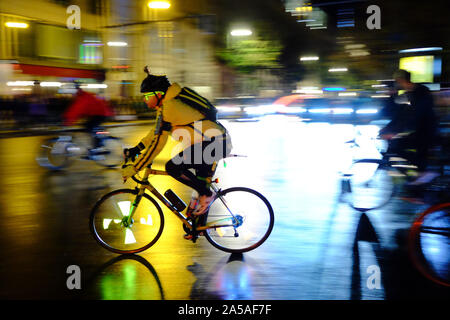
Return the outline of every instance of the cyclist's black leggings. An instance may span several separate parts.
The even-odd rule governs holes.
[[[228,155],[230,151],[225,140],[219,139],[216,141],[214,138],[210,141],[206,141],[190,146],[166,163],[165,167],[168,174],[180,182],[196,190],[201,195],[211,196],[212,193],[205,178],[214,176],[212,161],[218,161]],[[222,148],[222,154],[216,154],[214,151],[219,149],[211,149],[213,142],[222,144],[221,145],[216,145]],[[205,159],[204,154],[210,154],[212,158]],[[198,154],[195,154],[195,152],[199,153],[200,149],[202,155],[200,160]],[[190,171],[190,169],[195,169],[195,174]],[[208,146],[211,146],[209,149],[205,150]]]
[[[409,135],[402,138],[394,139],[390,140],[389,145],[388,152],[397,154],[401,157],[406,159],[418,167],[418,171],[421,172],[425,171],[429,163],[428,159],[430,150],[433,146],[433,140],[425,137],[419,137],[415,132]],[[415,152],[410,150],[415,149]]]
[[[98,138],[95,132],[95,129],[99,126],[106,120],[106,116],[93,116],[89,118],[88,118],[84,124],[85,131],[91,135],[92,139],[92,146],[93,148],[97,148],[102,147],[101,139]]]

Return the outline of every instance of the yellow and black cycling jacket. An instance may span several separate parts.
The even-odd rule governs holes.
[[[165,145],[169,136],[176,130],[182,128],[190,135],[189,144],[183,144],[183,150],[196,143],[215,137],[218,139],[227,139],[227,143],[231,146],[231,140],[225,128],[215,121],[206,120],[204,114],[185,103],[181,101],[179,95],[182,89],[178,84],[175,83],[170,86],[163,99],[162,106],[157,114],[157,120],[156,127],[152,130],[141,141],[139,145],[145,148],[144,151],[133,164],[137,172],[140,171],[148,165],[152,163],[155,158],[161,151]],[[199,102],[203,99],[200,95]]]

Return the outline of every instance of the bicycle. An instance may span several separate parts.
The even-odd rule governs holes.
[[[88,150],[87,147],[75,142],[71,135],[63,135],[45,140],[43,144],[40,147],[40,151],[36,160],[40,166],[44,167],[50,170],[63,170],[70,166],[74,158],[93,160],[100,165],[109,168],[117,167],[122,163],[123,159],[122,151],[123,147],[122,139],[112,136],[108,132],[101,128],[97,128],[94,132],[95,138],[99,140],[101,148]]]
[[[447,165],[449,151],[445,146],[441,149],[434,150],[433,161],[439,166],[440,176],[424,187],[423,200],[431,205],[414,220],[408,235],[408,251],[410,259],[417,270],[428,279],[440,285],[450,287],[450,254],[450,201],[449,189],[450,184],[449,169]],[[382,207],[397,193],[401,184],[395,179],[399,178],[408,180],[413,176],[409,171],[417,169],[407,161],[386,152],[380,151],[382,159],[362,159],[354,161],[352,167],[357,165],[366,166],[372,166],[371,170],[359,170],[366,174],[366,184],[362,183],[359,190],[352,174],[345,174],[342,183],[342,192],[357,194],[353,200],[359,199],[359,202],[349,201],[350,206],[359,211],[365,211]],[[346,142],[353,147],[359,147],[355,140]],[[371,184],[375,184],[380,183],[371,191]],[[377,180],[377,175],[386,178]]]
[[[223,190],[218,187],[218,179],[209,178],[212,188],[216,194],[215,198],[208,210],[204,215],[197,217],[190,215],[186,216],[182,213],[187,206],[174,192],[169,189],[162,195],[149,181],[149,175],[169,175],[165,171],[151,169],[151,165],[145,169],[143,177],[140,181],[136,176],[131,177],[138,185],[133,189],[118,189],[107,194],[97,201],[90,213],[90,230],[97,242],[106,249],[118,254],[133,253],[138,253],[148,249],[157,242],[161,235],[164,227],[164,217],[162,209],[155,199],[145,192],[147,190],[170,210],[182,222],[183,230],[192,236],[193,244],[202,233],[210,244],[223,251],[233,253],[240,253],[252,250],[260,246],[269,236],[274,226],[274,213],[270,203],[263,195],[252,189],[244,187],[234,187]]]
[[[341,186],[341,197],[345,197],[348,204],[354,209],[361,212],[378,209],[386,205],[392,198],[398,194],[405,182],[410,181],[417,176],[417,166],[413,165],[409,161],[398,156],[397,154],[385,151],[381,147],[378,151],[381,156],[381,159],[371,158],[367,158],[355,160],[347,171],[342,175]],[[433,161],[438,162],[442,174],[446,158],[440,155],[434,157]],[[350,144],[352,148],[359,146],[355,139],[346,142],[346,144]],[[435,150],[436,155],[439,152]]]

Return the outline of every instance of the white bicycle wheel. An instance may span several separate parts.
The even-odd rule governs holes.
[[[212,204],[207,214],[206,220],[205,224],[211,226],[219,226],[221,227],[207,229],[205,233],[206,239],[215,247],[226,252],[237,253],[249,251],[259,247],[268,237],[273,229],[274,221],[274,215],[273,210],[268,200],[259,193],[251,189],[242,187],[237,187],[220,191],[217,198]]]

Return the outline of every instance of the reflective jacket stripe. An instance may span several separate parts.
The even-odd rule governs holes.
[[[208,109],[212,109],[210,107],[202,102],[197,100],[197,99],[190,97],[186,95],[180,94],[179,97],[185,98],[190,100],[198,104],[199,104]]]
[[[183,89],[196,98],[202,101],[202,102],[206,104],[210,104],[208,100],[207,100],[203,97],[197,94],[188,88],[186,87],[183,88]]]
[[[151,156],[155,150],[158,144],[160,137],[158,134],[153,140],[149,147],[149,149],[143,156],[137,163],[135,166],[135,167],[138,171],[142,169],[147,163],[146,163]],[[155,142],[155,138],[156,138],[156,143],[153,142]],[[153,148],[151,148],[151,147],[153,144]],[[150,147],[151,149],[150,151]]]

